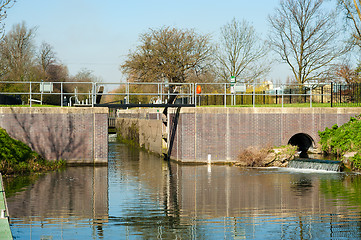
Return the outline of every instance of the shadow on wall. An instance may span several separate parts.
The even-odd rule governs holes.
[[[75,119],[75,114],[48,114],[40,113],[32,114],[16,113],[12,107],[11,109],[12,113],[13,113],[5,127],[9,135],[27,144],[35,151],[48,160],[68,160],[72,159],[75,160],[92,159],[92,141],[93,135],[89,128],[93,126],[93,121],[89,121],[89,119]],[[92,116],[90,113],[89,118]]]

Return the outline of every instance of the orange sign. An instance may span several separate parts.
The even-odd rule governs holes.
[[[201,92],[201,86],[199,85],[197,85],[196,92],[198,94],[202,93]]]

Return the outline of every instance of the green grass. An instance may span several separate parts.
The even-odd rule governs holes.
[[[309,103],[294,103],[288,104],[290,103],[285,103],[284,102],[283,107],[298,107],[307,108],[311,107]],[[332,107],[361,107],[361,103],[360,105],[358,105],[354,103],[344,103],[340,104],[334,104]],[[255,104],[255,107],[282,107],[282,104]],[[312,103],[312,107],[331,107],[330,103]],[[227,104],[226,107],[253,107],[253,105],[251,104],[237,105],[233,105]],[[59,107],[61,106],[53,105],[48,105],[32,104],[32,107]],[[0,107],[30,107],[30,105],[0,105]],[[197,104],[197,107],[224,107],[224,105],[202,105],[198,106]],[[62,106],[65,107],[69,107],[67,106]]]
[[[0,128],[0,172],[4,175],[24,174],[25,173],[38,172],[52,170],[63,167],[66,163],[63,161],[48,161],[41,157],[38,153],[34,152],[31,148],[22,142],[17,140],[10,137],[4,129]]]
[[[61,106],[53,105],[44,105],[36,104],[32,104],[32,107],[59,107]],[[30,107],[30,105],[0,105],[0,107]]]
[[[294,103],[290,104],[283,104],[283,107],[290,107],[307,108],[311,107],[310,104],[311,103]],[[255,107],[282,107],[282,104],[255,104]],[[312,107],[331,107],[331,103],[312,103]],[[344,103],[346,104],[342,104],[334,105],[332,107],[361,107],[361,105],[359,106],[358,106],[355,104],[349,103],[351,104]],[[247,105],[226,105],[226,107],[253,107],[252,103]],[[224,107],[224,105],[202,105],[198,107]]]

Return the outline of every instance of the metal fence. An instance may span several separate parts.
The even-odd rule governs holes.
[[[333,84],[332,87],[333,91],[332,92],[332,106],[339,107],[345,106],[356,107],[361,106],[361,84]]]
[[[328,106],[332,107],[343,106],[359,106],[361,103],[361,84],[337,84],[333,83],[321,84],[306,84],[302,85],[292,84],[279,84],[265,83],[261,84],[229,83],[183,83],[179,84],[159,83],[104,83],[82,82],[9,82],[2,81],[0,84],[0,104],[5,105],[14,104],[21,104],[31,106],[35,104],[41,104],[64,106],[94,106],[99,103],[130,104],[157,104],[166,103],[170,96],[177,95],[177,103],[192,104],[199,106],[278,106],[286,107],[289,106],[305,106],[309,107],[318,106]]]

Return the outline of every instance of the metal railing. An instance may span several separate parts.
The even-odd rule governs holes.
[[[63,106],[89,106],[93,107],[100,103],[100,97],[102,103],[135,104],[153,104],[166,103],[170,96],[177,95],[177,99],[178,103],[192,104],[196,106],[250,106],[254,107],[259,106],[292,106],[297,103],[300,106],[307,106],[311,107],[315,105],[334,106],[344,106],[348,105],[357,106],[361,104],[361,84],[350,84],[352,85],[330,83],[301,85],[293,84],[277,84],[268,83],[258,84],[254,83],[250,84],[240,83],[235,84],[231,83],[179,83],[175,84],[165,83],[105,83],[83,82],[24,82],[2,81],[0,84],[0,104],[22,104],[31,106],[35,104],[43,104]]]
[[[307,85],[289,84],[282,84],[276,85],[268,83],[266,84],[239,84],[237,87],[237,84],[225,83],[221,84],[207,83],[196,83],[194,87],[202,86],[201,89],[206,89],[196,96],[197,105],[215,105],[234,106],[244,106],[271,105],[269,106],[279,105],[283,106],[287,104],[309,104],[310,108],[315,103],[331,103],[331,99],[332,93],[330,84]]]

